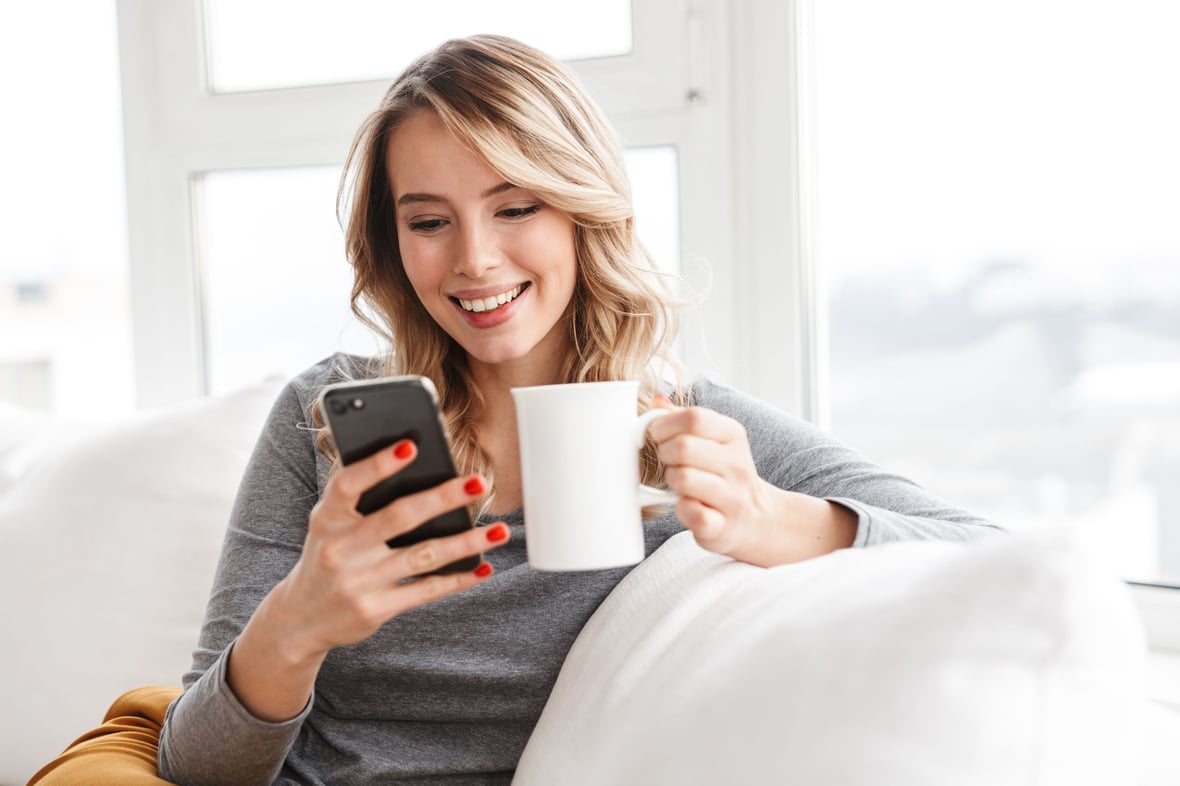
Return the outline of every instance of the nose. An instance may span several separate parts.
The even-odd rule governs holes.
[[[459,246],[456,250],[454,273],[468,278],[477,279],[500,264],[500,252],[493,233],[475,223],[467,225],[461,234]]]

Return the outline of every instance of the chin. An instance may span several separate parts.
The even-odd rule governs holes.
[[[528,353],[514,351],[502,348],[477,351],[468,351],[467,354],[470,359],[486,365],[498,365],[511,363],[525,359]]]
[[[487,364],[497,364],[510,362],[521,359],[528,351],[521,351],[514,343],[502,341],[493,341],[457,342],[471,361]]]
[[[552,333],[538,338],[516,335],[502,335],[497,338],[485,337],[481,340],[459,342],[470,361],[486,365],[501,365],[539,361],[543,357],[547,358],[555,355]]]

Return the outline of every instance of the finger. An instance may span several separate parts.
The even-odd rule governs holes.
[[[652,399],[651,403],[652,407],[663,409],[675,410],[681,408],[676,405],[667,397],[661,394],[656,394]]]
[[[410,577],[426,574],[463,559],[478,555],[507,543],[510,538],[510,529],[502,521],[487,527],[480,527],[458,534],[425,540],[396,550],[386,558],[386,580],[392,583]]]
[[[391,617],[449,595],[466,590],[489,579],[494,572],[490,563],[482,562],[475,570],[444,574],[436,574],[422,577],[413,581],[392,585],[386,596],[388,601],[387,614]]]
[[[334,524],[352,526],[361,515],[356,508],[363,494],[381,481],[401,471],[418,456],[418,448],[407,438],[393,445],[334,473],[330,478],[312,512],[312,519],[308,524],[314,529],[321,529]]]
[[[679,434],[686,433],[724,443],[746,438],[745,428],[736,421],[712,410],[699,407],[677,409],[670,414],[656,419],[649,428],[650,435],[657,445]]]
[[[665,467],[694,466],[721,475],[725,475],[727,467],[732,463],[731,448],[721,443],[691,434],[679,434],[657,445],[657,457]]]
[[[676,406],[670,399],[660,393],[652,397],[650,410],[659,410],[669,412],[674,412],[682,408]],[[647,426],[645,432],[648,437],[658,444],[660,440],[655,434],[668,434],[673,432],[666,428],[657,432],[653,425],[668,418],[666,414],[650,420]]]
[[[668,468],[665,473],[665,481],[669,488],[681,495],[685,499],[695,500],[724,513],[734,508],[736,499],[734,485],[720,475],[690,466]]]
[[[358,515],[356,507],[363,493],[387,478],[398,473],[418,456],[417,446],[411,440],[402,440],[389,448],[378,451],[372,455],[342,468],[329,479],[324,492],[316,507],[333,518],[354,521]]]
[[[677,516],[686,529],[692,531],[695,539],[701,547],[713,550],[722,541],[727,533],[727,519],[722,513],[697,500],[683,498],[677,503],[676,510]]]
[[[429,489],[402,497],[369,516],[372,536],[382,541],[387,541],[412,530],[424,523],[444,513],[470,504],[484,495],[487,490],[487,481],[477,474],[454,478]]]

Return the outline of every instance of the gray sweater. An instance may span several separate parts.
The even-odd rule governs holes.
[[[393,618],[366,642],[332,650],[319,673],[311,702],[297,718],[277,724],[254,718],[237,700],[226,682],[226,660],[233,643],[264,596],[293,568],[301,553],[310,512],[326,482],[329,465],[307,428],[310,406],[341,364],[352,367],[356,361],[340,354],[321,362],[292,381],[281,393],[268,418],[240,486],[191,670],[183,678],[185,693],[170,707],[161,734],[159,775],[180,784],[507,784],[566,657],[582,626],[629,569],[547,574],[528,567],[523,513],[479,520],[480,526],[504,519],[513,531],[509,544],[486,554],[496,573],[486,583]],[[886,473],[817,428],[747,396],[709,381],[694,384],[696,403],[736,419],[746,427],[759,475],[782,488],[840,502],[859,516],[855,546],[922,538],[965,540],[995,529],[993,524],[949,506],[906,479]],[[644,521],[649,555],[682,526],[672,513]]]

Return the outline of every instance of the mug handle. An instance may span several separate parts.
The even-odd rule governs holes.
[[[666,489],[657,489],[640,483],[638,494],[640,505],[644,507],[659,505],[672,505],[679,501],[680,495],[673,491]],[[638,417],[636,422],[635,441],[636,450],[643,448],[647,428],[656,418],[671,413],[672,410],[662,409],[650,409]]]

